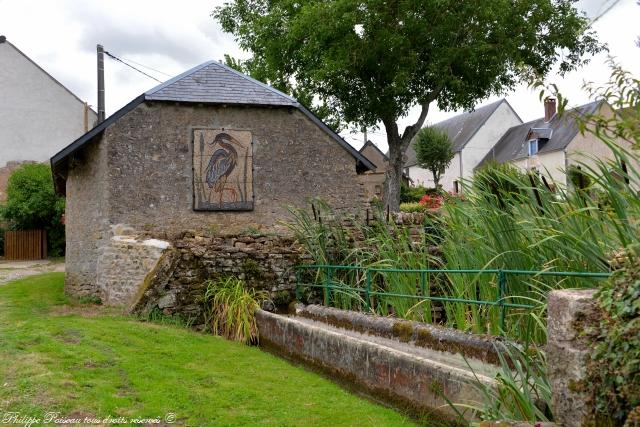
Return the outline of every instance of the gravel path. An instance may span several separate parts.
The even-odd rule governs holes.
[[[11,281],[25,277],[50,272],[65,272],[65,266],[64,262],[48,260],[26,261],[6,261],[2,260],[0,263],[0,285],[4,284]]]

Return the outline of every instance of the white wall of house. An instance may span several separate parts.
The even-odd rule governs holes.
[[[453,192],[455,188],[455,182],[459,182],[458,189],[462,189],[461,181],[470,179],[473,175],[474,168],[479,164],[507,130],[512,127],[522,123],[520,119],[507,102],[502,102],[461,151],[456,153],[451,163],[441,178],[440,183],[445,191]],[[431,172],[413,165],[409,170],[409,175],[415,185],[422,185],[429,188],[434,186]]]
[[[566,185],[566,177],[565,173],[566,165],[566,153],[562,150],[559,150],[541,154],[512,161],[510,163],[519,169],[524,172],[535,168],[549,180],[561,185]]]
[[[593,167],[599,161],[613,160],[614,156],[610,148],[593,134],[588,132],[584,134],[578,133],[567,146],[565,150],[560,150],[513,161],[510,163],[525,171],[535,167],[548,178],[561,185],[567,185],[566,169],[570,165]],[[613,112],[610,106],[605,104],[598,112],[606,118],[612,118]],[[618,145],[628,150],[632,148],[630,143],[620,138],[616,141]],[[640,165],[635,163],[627,166],[639,169]]]
[[[0,169],[12,161],[48,161],[51,156],[85,133],[85,107],[83,102],[77,98],[8,42],[0,43]],[[89,129],[93,126],[96,119],[95,113],[89,110]]]

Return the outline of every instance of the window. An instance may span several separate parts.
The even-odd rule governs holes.
[[[536,155],[538,152],[538,140],[536,139],[532,139],[528,141],[528,155],[531,156]]]

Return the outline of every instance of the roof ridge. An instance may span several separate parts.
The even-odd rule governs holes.
[[[151,89],[145,92],[144,91],[144,95],[152,95],[174,83],[198,71],[215,62],[216,61],[212,60],[205,62],[193,67],[174,77],[166,81],[155,86]]]
[[[272,87],[237,70],[221,62],[210,61],[215,65],[216,65],[241,77],[249,81],[259,85],[264,88],[280,96],[284,97],[293,102],[299,104],[299,102],[294,98]]]

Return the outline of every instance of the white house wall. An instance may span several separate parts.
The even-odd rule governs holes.
[[[84,121],[84,104],[6,41],[0,45],[0,169],[12,161],[48,161],[50,157],[69,144],[85,132]],[[89,111],[89,128],[95,121],[96,117],[94,111]]]
[[[507,130],[512,127],[522,122],[507,102],[502,102],[466,145],[461,152],[456,153],[452,161],[440,180],[441,185],[445,191],[453,192],[455,187],[454,182],[472,178],[474,169],[479,164]],[[409,170],[409,175],[415,185],[421,185],[427,187],[433,187],[434,185],[431,172],[413,165]]]
[[[466,145],[462,151],[462,178],[466,180],[473,178],[473,171],[506,132],[510,128],[522,123],[520,119],[507,102],[502,102],[494,112]]]

